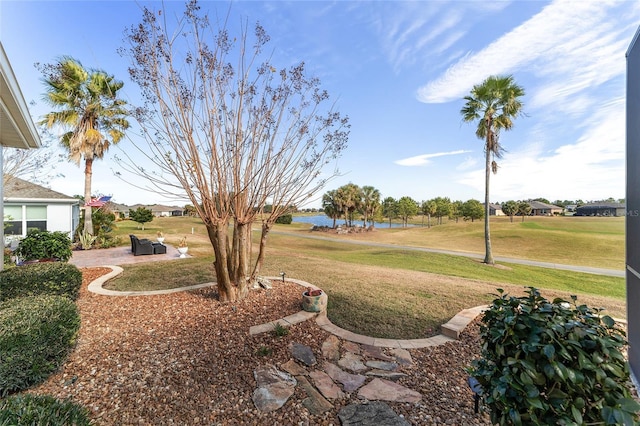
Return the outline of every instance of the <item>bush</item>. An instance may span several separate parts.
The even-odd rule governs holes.
[[[12,392],[24,390],[45,380],[63,363],[70,349],[74,344],[80,325],[80,317],[75,303],[63,296],[43,296],[16,298],[0,304],[0,398]]]
[[[576,424],[637,424],[640,405],[632,399],[628,388],[629,370],[622,351],[626,344],[624,331],[615,326],[614,320],[608,316],[600,316],[600,309],[593,310],[584,305],[577,306],[575,295],[572,304],[560,299],[550,302],[541,296],[537,289],[530,287],[525,297],[509,297],[499,288],[499,296],[482,316],[481,337],[483,342],[481,358],[473,361],[469,371],[483,386],[482,400],[490,412],[492,424],[510,425],[531,424],[537,425]]]
[[[66,297],[73,301],[77,299],[82,282],[82,272],[74,265],[65,263],[53,262],[47,262],[11,268],[0,272],[0,302],[10,299],[18,297],[41,295],[57,295]]]
[[[24,395],[12,396],[0,401],[0,425],[32,426],[30,425],[63,426],[71,425],[76,426],[87,426],[92,424],[89,418],[87,409],[80,405],[68,400],[58,400],[51,396],[47,395],[34,395],[26,394]]]
[[[44,259],[53,259],[66,262],[71,258],[72,254],[71,245],[71,241],[66,233],[58,231],[53,232],[41,231],[37,230],[30,230],[25,238],[21,240],[16,250],[16,254],[22,259],[26,261]]]
[[[280,224],[291,224],[292,222],[292,214],[286,214],[280,216],[276,219],[275,223]]]

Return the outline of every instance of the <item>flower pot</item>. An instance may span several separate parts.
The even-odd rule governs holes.
[[[321,291],[320,295],[314,296],[309,296],[308,291],[302,292],[302,310],[309,312],[322,312],[326,310],[327,306],[328,297],[325,293]]]
[[[164,237],[157,237],[157,240],[160,244],[164,244],[163,243],[165,239]]]
[[[186,254],[188,250],[188,247],[178,247],[177,249],[180,254],[179,258],[186,258]]]

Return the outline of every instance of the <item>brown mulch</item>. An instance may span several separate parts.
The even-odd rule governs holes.
[[[311,321],[292,326],[288,335],[279,338],[269,332],[256,336],[249,336],[249,326],[268,322],[299,311],[303,288],[296,284],[273,281],[274,290],[253,292],[243,302],[223,304],[217,301],[215,288],[155,296],[110,297],[88,293],[87,284],[111,270],[107,268],[83,268],[83,284],[78,302],[82,323],[77,346],[59,372],[30,392],[71,399],[87,407],[98,425],[340,425],[337,413],[342,406],[359,401],[356,392],[335,403],[335,408],[319,416],[311,415],[302,404],[307,395],[299,387],[282,409],[269,413],[258,412],[251,399],[255,386],[253,371],[259,365],[272,364],[279,367],[290,359],[288,345],[293,341],[310,346],[321,363],[321,344],[330,335]],[[487,416],[474,414],[472,394],[467,386],[465,368],[479,352],[477,323],[468,328],[459,341],[436,347],[410,351],[415,365],[401,370],[409,376],[398,382],[421,393],[424,397],[418,404],[389,403],[393,410],[415,425],[447,424],[458,425],[490,425]],[[271,354],[261,356],[261,348],[270,348]]]

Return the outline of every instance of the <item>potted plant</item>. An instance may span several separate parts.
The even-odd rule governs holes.
[[[321,312],[326,310],[328,297],[321,289],[311,287],[307,287],[307,289],[303,292],[302,297],[302,307],[304,311],[311,312]]]
[[[180,241],[177,249],[180,254],[180,258],[185,258],[186,256],[187,250],[188,252],[187,239],[185,235]]]
[[[157,240],[160,244],[164,244],[163,243],[165,239],[162,231],[158,231],[157,234]]]

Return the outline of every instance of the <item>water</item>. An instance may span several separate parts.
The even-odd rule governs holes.
[[[323,214],[324,215],[304,216],[293,216],[293,222],[298,223],[307,223],[312,224],[318,226],[324,226],[333,227],[333,220],[327,216]],[[381,228],[389,227],[389,222],[376,222],[374,227]],[[336,219],[336,226],[345,226],[345,219]],[[355,220],[351,222],[355,226],[363,226],[364,222],[361,220]],[[398,223],[392,223],[390,227],[401,227],[402,225]]]

